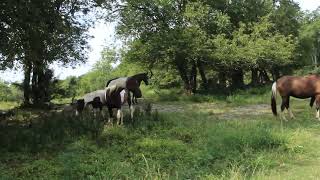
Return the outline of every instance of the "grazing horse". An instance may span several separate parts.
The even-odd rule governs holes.
[[[149,83],[149,77],[150,79],[153,75],[153,74],[150,70],[150,76],[148,76],[148,73],[141,73],[128,77],[120,77],[114,78],[110,80],[106,83],[106,87],[113,84],[122,84],[125,80],[126,79],[135,79],[137,82],[139,87],[140,87],[142,80],[147,86]],[[129,94],[130,102],[130,103],[135,104],[137,103],[137,99],[135,99],[140,97],[136,95],[133,90],[129,89],[129,91],[133,93],[132,99],[130,95]]]
[[[135,104],[134,102],[134,98],[138,98],[142,97],[142,94],[140,88],[141,81],[144,81],[145,84],[148,85],[148,80],[149,78],[147,73],[141,73],[128,77],[120,77],[109,80],[106,84],[106,87],[109,87],[115,85],[123,88],[126,89],[127,93],[127,100],[129,107],[131,116],[131,120],[133,120],[134,109],[133,104]],[[134,93],[133,94],[133,98],[131,98],[130,92]]]
[[[108,122],[111,122],[111,118],[113,118],[113,114],[112,109],[115,108],[117,109],[117,123],[121,125],[122,123],[123,125],[123,115],[121,106],[125,103],[125,101],[127,93],[124,89],[124,88],[114,85],[108,87],[103,90],[99,90],[85,94],[83,98],[83,102],[81,101],[80,103],[82,108],[81,111],[87,106],[90,105],[94,108],[102,110],[102,106],[107,106],[109,114],[109,118]]]
[[[98,96],[94,98],[93,99],[92,101],[87,103],[87,106],[90,105],[92,106],[94,114],[95,117],[96,115],[96,113],[99,109],[100,113],[104,111],[102,111],[103,105],[103,104],[99,96]],[[102,115],[104,115],[103,113]]]
[[[320,76],[318,75],[310,75],[302,77],[292,76],[284,76],[280,78],[275,82],[273,83],[272,88],[271,106],[273,114],[277,116],[276,100],[277,90],[282,98],[281,111],[282,112],[286,109],[287,109],[291,118],[294,118],[293,114],[289,107],[289,104],[290,96],[302,99],[311,98],[310,105],[312,107],[314,102],[316,102],[316,109],[317,113],[316,116],[320,121],[320,114],[319,110],[320,106]],[[282,118],[286,119],[284,116]]]

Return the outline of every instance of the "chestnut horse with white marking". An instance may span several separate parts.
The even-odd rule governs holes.
[[[320,106],[320,76],[318,75],[310,75],[302,77],[294,76],[284,76],[280,78],[275,82],[273,83],[272,88],[271,106],[273,114],[277,116],[276,100],[276,96],[278,91],[281,97],[282,97],[281,112],[283,112],[285,108],[287,109],[291,118],[293,118],[294,117],[291,110],[290,111],[289,104],[290,96],[302,99],[311,98],[310,105],[312,107],[314,102],[316,102],[316,116],[320,121],[320,114],[319,110]],[[282,117],[286,119],[284,116]]]

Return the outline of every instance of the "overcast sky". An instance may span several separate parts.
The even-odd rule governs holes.
[[[100,53],[104,47],[112,45],[117,43],[115,37],[115,25],[111,23],[106,24],[103,22],[97,22],[95,27],[91,28],[89,32],[93,37],[89,42],[91,49],[88,55],[88,59],[87,63],[79,65],[74,68],[64,68],[57,65],[53,65],[52,67],[55,71],[55,75],[60,79],[63,79],[67,77],[72,75],[77,76],[81,75],[87,72],[91,69],[93,64],[100,59]],[[11,71],[10,70],[3,72],[0,71],[0,79],[11,82],[18,81],[22,81],[23,77],[23,73],[21,70],[15,71]],[[294,0],[299,3],[302,10],[307,10],[312,11],[316,9],[316,8],[320,6],[320,0]]]

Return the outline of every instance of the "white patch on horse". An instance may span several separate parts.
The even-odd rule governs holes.
[[[122,119],[122,110],[120,109],[117,110],[117,124],[121,125],[122,121],[121,119]],[[120,123],[120,124],[119,123]]]
[[[317,109],[316,113],[316,117],[319,121],[320,119],[320,113],[319,109]]]
[[[131,116],[131,120],[133,120],[134,113],[135,109],[133,105],[131,105],[130,110]]]
[[[121,110],[121,124],[123,124],[123,116],[122,107]]]

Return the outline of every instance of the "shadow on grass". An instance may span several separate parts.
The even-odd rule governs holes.
[[[99,123],[95,125],[90,118],[85,119],[69,118],[58,115],[39,118],[36,123],[29,127],[14,126],[4,131],[1,135],[9,139],[1,139],[1,143],[13,143],[1,148],[1,151],[10,151],[14,153],[13,159],[26,151],[37,152],[48,151],[48,154],[53,154],[52,160],[42,156],[36,157],[38,161],[27,161],[21,164],[18,172],[13,167],[12,172],[16,177],[26,177],[31,178],[44,173],[49,177],[63,177],[67,179],[86,179],[90,178],[107,179],[137,179],[141,178],[152,179],[159,177],[167,178],[186,179],[204,178],[208,173],[218,177],[235,166],[241,167],[241,172],[250,176],[257,170],[265,168],[270,169],[277,165],[279,154],[285,154],[289,151],[287,147],[288,137],[275,130],[277,124],[262,117],[256,121],[220,121],[209,116],[205,113],[191,111],[186,113],[159,113],[155,112],[148,114],[137,111],[135,124],[130,124],[129,117],[125,116],[125,126],[119,127],[115,126],[104,128]]]
[[[27,116],[25,115],[29,113],[24,112],[23,115],[17,113],[16,117],[22,116],[19,120],[15,119],[11,120],[15,123],[10,123],[5,126],[0,126],[0,143],[1,145],[0,150],[4,151],[15,152],[40,152],[44,150],[58,150],[66,143],[72,142],[76,139],[81,136],[88,136],[94,138],[98,136],[102,132],[104,124],[103,119],[99,118],[94,118],[89,114],[79,117],[70,116],[59,113],[55,113],[47,112],[47,114],[41,113],[43,114],[32,115],[32,113]]]
[[[155,102],[193,102],[197,103],[206,102],[206,103],[213,102],[218,102],[231,104],[238,105],[243,105],[252,104],[265,103],[269,102],[271,90],[271,85],[263,85],[265,86],[251,88],[247,88],[240,90],[229,91],[213,90],[200,90],[193,95],[185,95],[181,89],[161,89],[154,92],[151,97],[147,96],[146,95],[147,99],[151,99]]]

